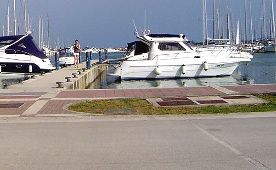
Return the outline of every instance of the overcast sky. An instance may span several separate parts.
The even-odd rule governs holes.
[[[58,41],[62,44],[67,44],[71,45],[75,39],[79,39],[82,46],[111,47],[115,47],[126,46],[127,43],[135,40],[133,33],[135,31],[132,20],[134,20],[139,32],[144,29],[144,25],[151,30],[151,33],[169,33],[176,34],[183,33],[191,40],[198,41],[202,41],[202,0],[26,0],[27,6],[27,13],[30,15],[34,31],[33,36],[38,40],[38,20],[40,14],[43,17],[46,31],[46,25],[47,15],[49,16],[50,24],[50,32],[51,44]],[[226,15],[227,9],[231,9],[234,24],[241,15],[244,21],[244,0],[215,0],[221,2],[221,9],[226,21]],[[262,9],[262,0],[246,0],[248,5],[248,14],[250,1],[252,5],[252,15],[260,26],[260,21]],[[9,1],[11,9],[13,5],[13,0],[0,0],[0,24],[3,25],[7,11]],[[209,34],[211,34],[212,10],[213,0],[207,0],[209,29]],[[22,0],[17,0],[18,16],[23,16]],[[267,18],[270,14],[270,0],[265,0],[267,11]],[[19,25],[22,29],[23,19],[18,19]],[[12,8],[9,14],[12,16]]]

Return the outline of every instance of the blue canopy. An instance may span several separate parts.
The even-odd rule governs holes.
[[[6,36],[0,37],[0,48],[5,46],[12,45],[8,47],[5,52],[8,54],[20,54],[33,55],[42,59],[47,58],[47,56],[38,48],[33,40],[33,38],[30,34],[28,35],[22,35]],[[23,37],[25,38],[22,38]]]

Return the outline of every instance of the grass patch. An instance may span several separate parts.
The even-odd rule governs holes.
[[[261,112],[276,111],[276,94],[267,94],[263,95],[257,95],[257,97],[261,98],[269,102],[265,104],[247,105],[241,105],[215,106],[215,105],[203,107],[157,107],[159,108],[153,106],[144,99],[127,99],[109,100],[87,101],[75,104],[69,106],[69,110],[80,112],[96,114],[104,114],[105,111],[116,109],[134,109],[138,111],[137,114],[142,115],[159,115],[182,114],[224,114],[242,112]]]

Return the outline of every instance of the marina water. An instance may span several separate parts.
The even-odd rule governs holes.
[[[276,53],[255,53],[253,58],[251,62],[247,65],[240,65],[234,73],[230,76],[221,77],[205,78],[174,79],[150,80],[140,80],[120,81],[111,76],[107,75],[101,77],[102,80],[97,82],[93,84],[88,88],[105,89],[110,89],[145,88],[155,88],[186,87],[211,86],[243,85],[244,84],[276,84]],[[6,85],[10,85],[20,83],[30,77],[29,75],[8,73],[0,73],[0,85],[1,89]],[[114,60],[121,58],[125,53],[102,53],[103,58],[107,58],[109,60]],[[97,60],[100,56],[97,54],[93,54],[92,59]],[[83,62],[85,59],[85,55],[86,54],[82,53],[81,57]],[[109,68],[109,72],[111,72],[113,68],[111,65]],[[51,61],[54,61],[53,56]]]

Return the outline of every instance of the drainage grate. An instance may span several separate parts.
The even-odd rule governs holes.
[[[247,96],[221,96],[221,98],[226,99],[241,99],[250,98]]]
[[[200,100],[196,102],[199,102],[197,103],[204,104],[215,104],[224,103],[228,103],[226,101],[222,100]]]
[[[0,108],[18,108],[24,104],[25,103],[10,103],[6,104],[0,104]]]
[[[189,99],[185,97],[186,98],[162,98],[163,101],[182,101],[191,100]]]
[[[156,102],[161,106],[173,106],[188,105],[195,105],[197,104],[190,100],[184,100],[182,101],[168,101]]]

